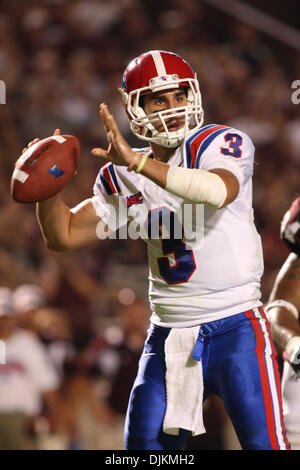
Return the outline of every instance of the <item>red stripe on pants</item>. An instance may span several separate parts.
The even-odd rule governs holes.
[[[286,433],[285,427],[284,426],[282,402],[281,385],[281,381],[278,366],[277,359],[276,361],[277,354],[276,349],[273,342],[271,338],[270,324],[262,307],[259,307],[260,315],[261,313],[262,318],[266,320],[266,327],[269,335],[271,348],[272,348],[272,356],[271,356],[273,364],[274,370],[274,374],[275,378],[279,404],[280,408],[280,412],[281,426],[283,431],[283,435],[284,441],[288,449],[290,449],[290,445],[287,438]]]
[[[256,347],[255,351],[259,365],[261,381],[263,392],[264,401],[266,418],[268,433],[270,440],[271,445],[273,450],[280,450],[276,430],[276,426],[273,406],[272,395],[269,382],[268,370],[267,368],[265,356],[265,339],[263,331],[260,325],[259,320],[255,315],[252,309],[251,311],[244,312],[247,317],[251,322],[255,334],[256,340]],[[277,386],[277,391],[278,397],[280,394],[280,389],[278,394],[278,387]],[[282,415],[282,409],[281,412]]]

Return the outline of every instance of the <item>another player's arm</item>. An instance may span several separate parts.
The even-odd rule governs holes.
[[[60,194],[58,194],[44,201],[38,202],[36,205],[38,221],[46,244],[49,249],[56,251],[66,251],[76,249],[98,241],[96,230],[98,225],[101,221],[94,208],[91,199],[87,199],[71,210],[63,201]]]
[[[297,374],[300,378],[300,329],[299,320],[300,300],[300,262],[299,257],[292,252],[287,259],[279,273],[275,282],[274,287],[271,293],[269,301],[265,309],[269,320],[271,324],[271,330],[272,336],[275,342],[287,354],[287,358]]]
[[[300,259],[296,254],[291,253],[282,267],[276,279],[266,308],[268,317],[270,321],[272,334],[274,340],[284,351],[288,342],[294,336],[300,336],[300,329],[298,311],[300,311]],[[288,302],[286,305],[281,306],[279,301],[276,307],[276,301],[281,300]],[[289,307],[290,303],[295,308]]]

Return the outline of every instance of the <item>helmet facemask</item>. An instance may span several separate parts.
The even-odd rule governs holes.
[[[131,120],[131,131],[140,139],[155,143],[164,147],[171,148],[178,147],[188,133],[201,127],[203,120],[203,112],[199,87],[197,78],[180,78],[175,74],[159,77],[155,77],[151,79],[148,86],[136,89],[127,94],[123,89],[118,89],[122,94],[124,102],[126,106],[126,110]],[[174,89],[184,87],[187,89],[187,105],[155,112],[147,115],[141,105],[141,98],[146,94]],[[176,131],[169,131],[166,122],[173,118],[180,118],[184,117],[184,125]],[[161,124],[164,131],[157,131],[157,124]]]

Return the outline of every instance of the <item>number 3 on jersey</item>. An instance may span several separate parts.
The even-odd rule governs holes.
[[[225,155],[232,156],[238,158],[242,157],[242,152],[241,148],[240,148],[243,142],[242,138],[239,134],[233,133],[227,133],[224,137],[225,141],[230,143],[228,148],[221,147],[221,152]]]
[[[157,238],[158,235],[162,236],[162,226],[164,225],[170,235],[170,238],[161,238],[162,252],[166,256],[158,257],[157,260],[159,271],[163,279],[169,284],[178,284],[187,282],[192,275],[196,268],[196,266],[193,252],[182,239],[183,237],[183,228],[180,223],[174,212],[165,207],[161,207],[149,212],[147,221],[148,227],[148,234],[149,238]],[[175,264],[171,265],[168,255],[173,255],[175,260]]]

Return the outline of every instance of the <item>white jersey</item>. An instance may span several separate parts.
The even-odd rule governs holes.
[[[92,201],[99,217],[112,228],[127,227],[126,208],[129,221],[137,217],[142,228],[147,231],[151,225],[151,239],[143,235],[148,246],[149,268],[149,294],[152,313],[151,321],[158,325],[172,327],[187,327],[227,317],[262,305],[260,298],[260,279],[263,272],[263,260],[261,242],[253,221],[252,197],[252,183],[254,147],[249,137],[245,134],[232,128],[212,124],[190,133],[168,161],[170,165],[207,170],[220,168],[229,170],[236,176],[240,185],[238,196],[234,201],[223,208],[217,209],[211,206],[192,204],[170,193],[142,175],[127,171],[127,167],[109,163],[102,167],[95,183]],[[188,232],[183,214],[192,210],[194,217],[203,215],[203,226],[193,219]],[[166,238],[163,228],[168,217],[174,222],[175,238]],[[196,243],[190,241],[190,233],[195,227],[199,236]],[[135,232],[129,223],[127,236],[135,236]],[[150,149],[139,149],[144,153]]]

